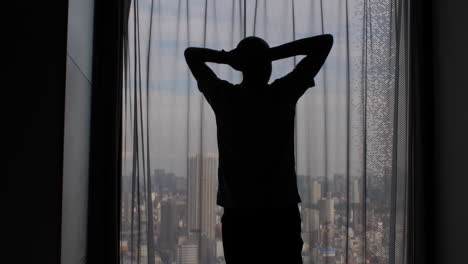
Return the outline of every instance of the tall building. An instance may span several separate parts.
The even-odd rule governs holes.
[[[355,204],[360,203],[360,187],[359,180],[357,179],[355,179],[351,181],[350,192],[350,202]]]
[[[311,202],[312,204],[317,205],[318,202],[321,198],[321,184],[314,180],[311,186],[310,192]]]
[[[180,264],[199,264],[199,247],[197,243],[191,242],[185,242],[178,247],[178,252],[177,263]]]
[[[205,154],[202,161],[200,154],[189,159],[188,192],[188,228],[190,233],[198,232],[208,239],[215,240],[215,232],[216,216],[215,212],[216,206],[218,159],[217,155]]]
[[[171,172],[167,172],[163,169],[155,169],[154,172],[154,178],[152,182],[153,187],[152,185],[153,190],[155,190],[159,192],[161,192],[165,191],[174,193],[176,190],[176,178],[175,174]]]
[[[335,174],[334,177],[334,182],[336,197],[345,197],[346,195],[346,179],[345,175],[341,174]]]
[[[177,216],[177,210],[176,203],[173,198],[168,198],[168,199],[161,201],[161,217],[160,230],[160,234],[158,238],[158,242],[159,246],[163,249],[173,251],[177,243],[177,229],[178,225]]]
[[[321,200],[319,205],[320,207],[320,222],[323,223],[334,224],[335,209],[334,208],[334,199],[332,198],[325,198]]]
[[[155,192],[161,193],[163,188],[164,183],[162,181],[164,180],[160,178],[163,178],[165,174],[165,170],[163,169],[155,169],[153,174],[152,183],[152,190],[157,191]]]
[[[177,223],[179,232],[179,236],[183,235],[184,236],[188,236],[187,223],[187,202],[185,198],[180,199],[182,198],[178,197],[180,198],[176,201],[177,221]]]
[[[182,177],[175,177],[175,188],[176,192],[181,193],[185,193],[187,189],[187,183],[186,178]]]
[[[187,225],[189,233],[196,232],[200,232],[200,226],[199,222],[200,222],[199,214],[200,208],[199,209],[200,203],[200,183],[199,185],[200,179],[198,169],[199,165],[198,158],[193,157],[189,159],[188,179],[187,177],[188,184],[187,195]]]
[[[303,218],[302,225],[303,223],[302,230],[302,235],[304,242],[306,242],[310,247],[314,247],[318,246],[320,237],[319,238],[320,230],[319,215],[319,211],[315,209],[303,208],[302,211],[302,220]]]
[[[303,211],[303,216],[304,220],[303,222],[303,226],[302,230],[305,232],[309,232],[318,230],[319,228],[319,211],[314,209],[310,209],[304,208]]]
[[[131,206],[131,193],[129,192],[122,192],[122,215],[121,220],[123,228],[124,227],[126,227],[130,225],[131,214],[132,210]]]

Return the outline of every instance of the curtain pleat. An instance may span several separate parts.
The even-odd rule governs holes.
[[[177,0],[133,0],[130,6],[128,29],[124,42],[123,111],[121,249],[121,263],[224,263],[220,219],[224,209],[216,205],[218,155],[214,114],[199,91],[185,63],[183,52],[186,47],[195,46],[232,50],[243,37],[253,35],[263,38],[272,46],[319,34],[333,34],[334,46],[325,64],[315,79],[316,86],[308,90],[299,101],[296,108],[295,134],[297,182],[301,197],[300,209],[301,213],[304,263],[406,263],[407,220],[408,142],[409,63],[408,44],[409,1],[405,0],[257,0],[253,1]],[[303,55],[274,62],[270,82],[291,71]],[[238,84],[243,76],[227,66],[208,63],[220,78]]]

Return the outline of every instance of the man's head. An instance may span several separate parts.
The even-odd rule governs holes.
[[[269,46],[267,42],[260,38],[255,36],[247,37],[240,41],[235,50],[237,51],[235,53],[238,57],[239,67],[243,74],[244,78],[247,82],[253,82],[257,84],[264,84],[268,83],[271,75],[272,69],[272,64],[268,54],[269,50]]]

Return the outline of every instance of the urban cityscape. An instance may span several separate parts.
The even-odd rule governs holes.
[[[141,184],[145,190],[152,190],[150,195],[144,191],[134,191],[141,186],[132,183],[132,175],[123,175],[121,233],[121,263],[128,263],[149,263],[180,264],[225,264],[223,252],[220,220],[224,209],[216,204],[218,158],[214,155],[196,155],[188,159],[188,177],[181,177],[164,169],[154,169],[149,180],[151,186],[146,186],[146,180]],[[357,177],[336,174],[331,178],[298,175],[297,179],[301,200],[300,207],[302,223],[302,238],[304,242],[302,255],[304,263],[345,263],[347,258],[349,263],[389,263],[390,249],[390,216],[391,168],[386,168],[383,176],[367,175],[367,187],[363,188],[363,176]],[[259,252],[259,254],[272,254],[272,252]],[[362,197],[367,197],[365,203]],[[138,198],[135,193],[140,193]]]

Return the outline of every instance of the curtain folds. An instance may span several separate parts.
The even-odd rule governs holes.
[[[220,217],[223,209],[216,204],[218,158],[214,114],[199,91],[184,62],[183,51],[188,45],[230,50],[245,36],[254,35],[264,38],[271,46],[319,34],[333,34],[335,44],[324,66],[315,79],[316,86],[307,91],[297,104],[296,129],[296,166],[298,186],[300,191],[304,263],[406,263],[407,211],[409,160],[408,138],[409,96],[409,0],[225,0],[133,0],[129,8],[128,29],[124,43],[122,175],[121,246],[120,263],[224,263],[221,239]],[[271,81],[288,73],[302,57],[274,62]],[[241,74],[224,65],[209,64],[219,77],[234,83],[240,83]]]

